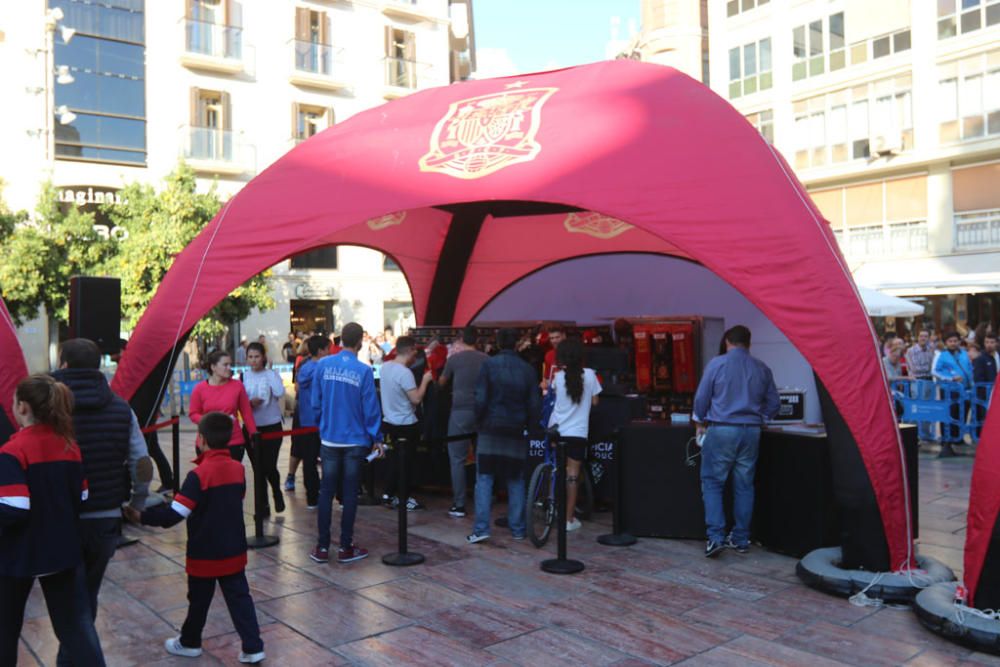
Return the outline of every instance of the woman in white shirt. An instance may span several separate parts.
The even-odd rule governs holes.
[[[567,530],[572,531],[581,527],[581,523],[575,516],[578,480],[588,444],[590,411],[592,406],[596,405],[602,389],[594,370],[583,367],[584,349],[582,341],[577,338],[568,338],[558,346],[556,354],[557,369],[550,389],[555,392],[555,403],[548,427],[557,427],[567,446]]]
[[[286,393],[279,373],[268,367],[265,348],[258,342],[247,345],[247,362],[250,368],[244,375],[243,382],[252,407],[254,420],[261,435],[282,430],[282,421],[281,398]],[[252,462],[259,457],[261,469],[254,473],[263,475],[272,490],[276,512],[283,512],[285,506],[277,464],[280,449],[283,439],[263,440],[259,456],[250,458]],[[265,515],[269,514],[269,507],[265,505]]]

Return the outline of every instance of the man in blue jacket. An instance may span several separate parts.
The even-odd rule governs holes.
[[[347,563],[366,558],[369,552],[353,543],[353,531],[357,508],[358,487],[362,464],[369,451],[382,455],[380,402],[375,389],[372,369],[358,360],[357,354],[361,347],[364,332],[362,326],[353,322],[344,326],[341,335],[342,352],[313,362],[315,366],[310,401],[318,422],[321,445],[322,479],[319,498],[318,521],[318,541],[309,558],[322,564],[329,561],[330,530],[333,501],[338,480],[343,479],[343,487],[340,491],[343,502],[340,544],[337,556],[338,563]]]
[[[318,420],[312,406],[312,390],[318,361],[327,356],[332,342],[325,336],[315,335],[307,339],[306,343],[310,356],[300,367],[296,375],[296,387],[298,422],[299,427],[318,427]],[[292,447],[293,451],[302,462],[303,476],[306,491],[307,509],[317,509],[320,481],[317,465],[321,449],[319,433],[308,433],[298,436],[293,436]]]
[[[960,347],[961,340],[958,332],[950,331],[944,335],[945,350],[939,353],[932,369],[933,378],[939,382],[960,384],[963,391],[972,387],[973,371],[971,362],[966,351]],[[942,444],[939,456],[944,457],[954,456],[953,444],[962,442],[964,433],[960,425],[954,424],[942,424]],[[950,417],[957,422],[964,423],[968,412],[969,403],[960,398],[951,402]]]

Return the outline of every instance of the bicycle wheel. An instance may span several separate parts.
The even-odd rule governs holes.
[[[555,510],[555,505],[552,495],[552,476],[555,468],[550,464],[542,463],[537,466],[533,472],[528,486],[526,502],[526,515],[527,533],[534,546],[541,548],[547,541],[554,520]]]
[[[593,513],[594,505],[594,492],[588,463],[585,462],[581,469],[577,485],[577,498],[575,510],[575,516],[582,521],[589,520]]]

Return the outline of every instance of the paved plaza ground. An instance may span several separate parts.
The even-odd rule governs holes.
[[[507,531],[495,528],[490,542],[466,545],[472,518],[449,519],[445,497],[427,497],[428,511],[411,513],[410,548],[426,555],[426,563],[409,569],[383,566],[379,556],[395,550],[395,513],[380,507],[360,507],[355,540],[372,551],[371,558],[349,565],[312,563],[307,555],[315,540],[315,513],[306,510],[300,475],[298,492],[288,495],[288,510],[266,526],[281,538],[281,545],[250,554],[248,573],[270,666],[352,665],[653,665],[657,664],[710,665],[1000,665],[1000,659],[966,650],[924,630],[909,609],[857,607],[807,588],[794,576],[796,560],[755,548],[745,557],[728,551],[714,561],[702,557],[702,542],[648,539],[624,549],[599,546],[593,538],[609,529],[610,515],[602,514],[569,537],[570,555],[586,562],[585,572],[570,577],[542,574],[538,563],[555,549],[537,550],[530,543],[513,541]],[[235,665],[240,644],[218,591],[205,633],[204,656],[196,660],[167,656],[162,647],[163,639],[177,635],[186,611],[186,580],[183,571],[185,535],[183,524],[168,531],[129,529],[142,542],[120,550],[109,568],[101,596],[98,629],[109,665]],[[972,458],[938,460],[926,452],[920,459],[920,550],[960,571]],[[54,665],[57,647],[37,586],[22,635],[21,665]],[[185,427],[183,450],[191,453],[193,436]],[[281,458],[282,471],[287,469],[287,440]],[[340,512],[334,512],[336,537]]]

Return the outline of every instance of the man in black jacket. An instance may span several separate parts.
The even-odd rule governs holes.
[[[97,613],[97,598],[106,568],[114,553],[121,533],[121,505],[130,499],[130,476],[131,480],[131,506],[142,511],[153,469],[137,419],[126,401],[112,392],[104,375],[100,370],[101,352],[92,340],[78,338],[63,342],[60,352],[60,369],[51,374],[69,387],[74,395],[73,417],[75,436],[81,452],[84,472],[88,482],[89,494],[81,509],[80,531],[87,585],[94,617]],[[59,655],[59,664],[69,664],[68,656]]]
[[[998,340],[996,334],[990,333],[985,336],[984,343],[984,351],[973,361],[973,383],[978,384],[992,384],[996,382],[998,374],[998,365],[1000,365],[1000,354],[998,354]],[[981,425],[985,417],[985,409],[981,406],[976,406],[976,420]],[[974,390],[981,401],[986,398],[986,388],[976,386]],[[977,439],[980,434],[981,426],[977,426],[976,431]]]
[[[508,523],[514,539],[523,539],[526,535],[525,501],[526,495],[524,473],[528,449],[528,433],[540,430],[541,398],[536,372],[514,351],[519,336],[514,329],[502,329],[498,334],[499,354],[483,362],[475,388],[475,408],[478,427],[477,454],[477,477],[475,491],[475,521],[472,534],[467,537],[469,544],[489,539],[491,501],[494,477],[506,478],[508,491]]]

